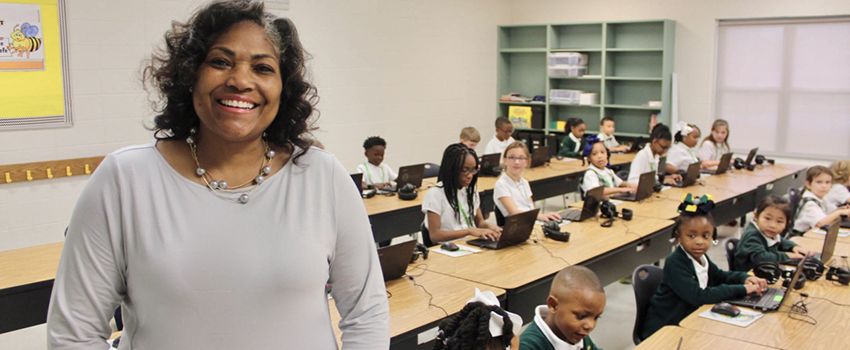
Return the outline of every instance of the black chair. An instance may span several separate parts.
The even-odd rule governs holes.
[[[506,218],[505,217],[498,208],[495,208],[494,213],[495,211],[497,225],[500,227],[504,227],[505,225]]]
[[[801,201],[801,189],[793,187],[789,187],[787,193],[789,201],[792,207],[792,212],[796,215],[800,201]]]
[[[439,175],[440,167],[438,164],[432,163],[425,163],[425,169],[423,174],[423,178],[436,177]]]
[[[428,229],[425,226],[423,222],[420,227],[421,231],[422,240],[423,244],[427,247],[431,247],[437,245],[435,244],[434,244],[430,238],[430,234]]]
[[[639,266],[634,270],[632,278],[632,284],[635,296],[637,310],[635,323],[633,331],[633,340],[636,346],[644,340],[641,336],[643,329],[644,320],[652,297],[659,285],[663,276],[663,270],[659,267],[652,265],[645,264]]]
[[[731,237],[724,240],[723,243],[726,253],[726,257],[728,265],[728,270],[735,270],[734,265],[734,257],[736,248],[739,241],[738,238]]]

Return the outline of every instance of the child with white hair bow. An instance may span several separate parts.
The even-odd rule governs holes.
[[[720,161],[702,160],[698,157],[699,152],[696,147],[700,140],[701,132],[699,128],[695,125],[684,122],[679,122],[676,127],[677,131],[674,137],[675,142],[668,152],[667,159],[668,170],[674,170],[669,167],[674,167],[676,171],[685,171],[690,164],[700,162],[701,169],[707,169],[718,165]]]
[[[519,315],[506,311],[500,307],[498,299],[493,292],[489,291],[482,292],[476,287],[474,297],[470,299],[461,311],[445,320],[440,324],[438,333],[433,350],[446,350],[479,349],[481,344],[485,345],[482,349],[491,350],[501,350],[508,349],[517,350],[519,346],[519,335],[523,322]],[[486,328],[482,325],[486,325],[487,332],[480,332]]]

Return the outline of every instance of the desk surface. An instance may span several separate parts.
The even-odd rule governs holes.
[[[57,271],[63,245],[62,242],[0,252],[0,290],[44,281],[53,280]]]
[[[673,221],[648,218],[636,218],[631,221],[617,220],[611,228],[602,228],[596,219],[564,225],[561,230],[571,233],[570,241],[565,243],[545,238],[540,228],[536,227],[530,239],[522,244],[498,250],[488,250],[456,258],[437,253],[429,254],[428,270],[504,289],[515,289],[547,276],[554,274],[567,266],[579,264],[650,235],[673,224]],[[432,250],[441,249],[435,246]]]
[[[769,313],[746,328],[736,326],[699,317],[699,313],[711,308],[713,304],[703,306],[680,322],[681,327],[725,337],[776,348],[787,349],[838,349],[847,347],[847,335],[850,330],[850,306],[837,306],[833,302],[842,303],[846,305],[850,302],[850,287],[837,285],[822,278],[816,281],[807,281],[804,288],[799,291],[809,294],[807,301],[808,314],[818,322],[814,325],[790,317],[788,312],[790,307],[784,306],[777,312]],[[799,293],[793,292],[790,297],[791,304],[799,301],[801,297]],[[801,318],[796,314],[794,318]]]
[[[427,271],[418,268],[422,264],[413,264],[408,269],[408,273],[415,276],[413,281],[405,277],[386,283],[387,291],[392,295],[389,299],[391,336],[394,337],[445,318],[447,313],[451,315],[459,312],[474,295],[474,288],[492,291],[498,296],[505,295],[504,290]],[[331,320],[337,340],[340,345],[341,332],[338,327],[340,317],[332,299],[329,303],[331,315]],[[434,306],[429,306],[429,301],[434,305],[442,307],[446,312]],[[432,300],[428,293],[434,296]]]
[[[682,341],[681,346],[681,350],[706,350],[725,349],[748,350],[760,350],[773,349],[768,347],[698,331],[683,328],[675,326],[666,326],[661,329],[637,346],[634,350],[648,350],[667,349],[672,350],[677,349],[680,340]]]

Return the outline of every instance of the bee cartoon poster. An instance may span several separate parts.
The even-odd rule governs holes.
[[[29,70],[39,70],[44,69],[44,49],[40,5],[2,3],[0,7],[0,71]]]
[[[63,58],[64,44],[64,29],[60,24],[60,15],[64,17],[64,0],[0,0],[0,128],[42,127],[70,124],[70,98],[67,90],[68,82],[67,61]]]

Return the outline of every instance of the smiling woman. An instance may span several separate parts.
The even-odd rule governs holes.
[[[388,307],[382,276],[365,207],[347,172],[332,155],[309,145],[315,90],[305,79],[305,57],[292,22],[264,12],[262,2],[243,0],[215,1],[199,10],[186,24],[177,24],[166,34],[164,51],[155,54],[144,75],[162,96],[154,122],[156,142],[120,149],[107,157],[89,181],[72,215],[48,313],[48,339],[52,349],[106,349],[111,314],[120,305],[125,325],[120,348],[172,349],[265,348],[274,343],[297,349],[336,349],[325,290],[329,283],[341,319],[343,349],[386,349],[389,345]]]

